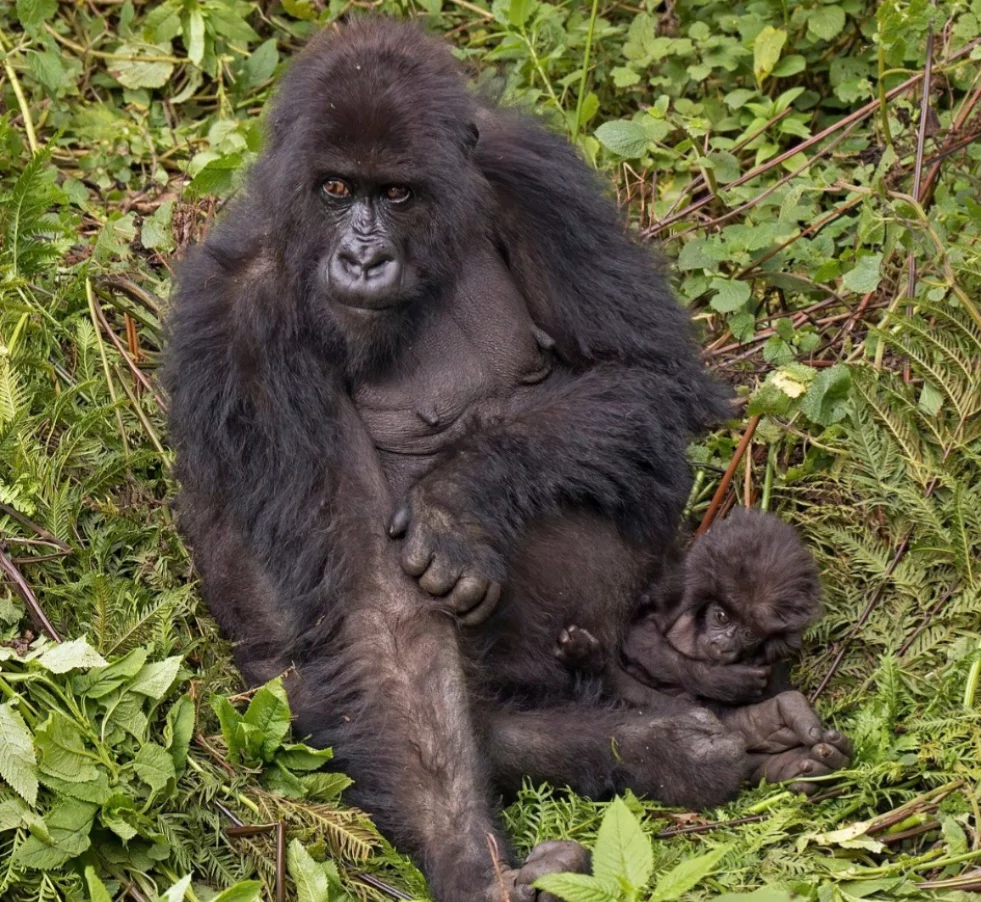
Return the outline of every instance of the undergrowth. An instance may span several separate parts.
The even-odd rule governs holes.
[[[981,674],[981,416],[981,2],[961,0],[613,2],[329,0],[129,0],[119,3],[19,0],[0,6],[0,792],[0,897],[7,900],[275,898],[277,882],[301,900],[424,896],[421,876],[343,802],[344,779],[317,770],[322,757],[290,739],[280,685],[247,695],[199,598],[188,555],[173,527],[164,401],[154,377],[173,259],[205,230],[259,147],[261,110],[280,67],[317,26],[360,6],[421,18],[451,40],[485,91],[538,112],[604,171],[638,231],[661,244],[676,265],[677,289],[702,327],[708,363],[738,387],[746,402],[732,426],[691,449],[697,480],[689,511],[693,523],[745,502],[774,509],[803,529],[824,570],[828,613],[811,631],[797,677],[824,716],[856,739],[856,761],[809,802],[777,786],[752,787],[731,806],[687,813],[631,797],[613,806],[591,803],[556,787],[527,786],[505,817],[519,850],[558,835],[593,844],[606,823],[634,852],[600,839],[594,875],[610,898],[671,899],[753,891],[760,900],[949,897],[981,887],[979,678]]]

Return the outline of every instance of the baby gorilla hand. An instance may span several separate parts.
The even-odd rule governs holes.
[[[465,513],[465,502],[460,491],[432,480],[422,480],[409,491],[397,508],[388,526],[390,538],[404,538],[400,564],[406,573],[418,579],[420,587],[430,594],[442,598],[448,609],[457,615],[463,625],[472,626],[483,622],[492,612],[500,599],[504,566],[503,556],[493,548],[485,530],[474,517]]]
[[[721,665],[708,664],[689,688],[700,696],[729,704],[741,704],[759,699],[768,685],[771,673],[771,666],[754,666],[741,664]]]

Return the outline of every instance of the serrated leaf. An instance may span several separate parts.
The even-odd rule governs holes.
[[[150,742],[143,745],[133,760],[133,768],[140,778],[156,792],[165,788],[169,780],[176,779],[176,775],[173,762],[166,749],[154,743]]]
[[[212,898],[210,902],[259,902],[263,886],[262,882],[251,880],[242,881],[227,889]]]
[[[0,775],[6,783],[32,806],[36,805],[38,788],[37,762],[31,734],[22,716],[16,708],[14,700],[0,706]]]
[[[728,847],[721,847],[706,854],[684,860],[658,879],[654,893],[649,902],[674,902],[694,887],[714,870],[719,862],[729,850]]]
[[[841,420],[846,416],[848,409],[848,397],[851,385],[851,372],[846,365],[840,364],[818,371],[801,403],[801,411],[810,419],[819,425],[828,426]]]
[[[321,865],[317,863],[298,840],[294,838],[289,845],[287,853],[287,864],[289,872],[296,886],[297,902],[329,902],[329,885],[326,873]]]
[[[865,294],[875,290],[881,281],[880,273],[883,255],[879,253],[865,256],[859,259],[855,267],[844,275],[842,282],[845,288],[856,293]]]
[[[48,840],[44,841],[36,835],[29,836],[16,851],[13,857],[14,864],[37,870],[51,870],[59,868],[69,860],[79,855],[91,845],[90,834],[97,806],[82,802],[70,800],[58,803],[43,819],[48,832]]]
[[[617,797],[608,806],[600,826],[592,856],[593,876],[601,881],[614,881],[625,880],[636,890],[646,886],[653,870],[653,855],[650,841],[644,834],[637,819],[621,798]]]
[[[163,87],[169,82],[174,70],[174,63],[161,61],[159,57],[168,56],[171,51],[169,44],[152,46],[145,48],[124,44],[115,49],[114,53],[127,59],[113,58],[108,68],[109,74],[125,87],[130,89],[157,88]]]
[[[841,6],[833,5],[829,6],[819,6],[808,13],[808,32],[815,38],[829,42],[839,35],[844,28],[847,16]]]
[[[21,800],[17,798],[10,798],[0,803],[0,833],[21,827],[28,812],[27,808]]]
[[[261,733],[262,741],[259,753],[264,761],[270,761],[289,731],[291,718],[286,691],[281,678],[277,678],[263,686],[252,699],[242,719],[244,724],[258,729]]]
[[[759,33],[754,41],[754,73],[757,83],[761,83],[770,75],[777,64],[787,39],[786,31],[769,26],[765,26]]]
[[[57,794],[83,801],[101,805],[111,796],[107,772],[99,768],[96,778],[87,782],[75,783],[63,780],[41,771],[39,777],[42,784]]]
[[[68,672],[74,669],[88,669],[96,667],[105,667],[108,663],[94,648],[90,646],[85,637],[80,637],[76,639],[49,647],[36,659],[36,663],[53,673],[60,674]]]
[[[319,801],[332,801],[338,798],[344,790],[353,785],[353,780],[342,773],[314,773],[300,777],[300,781],[306,789],[306,794],[308,798]]]
[[[127,690],[147,696],[155,700],[161,700],[176,678],[183,656],[171,656],[162,661],[146,664],[127,686]]]
[[[595,136],[603,146],[622,157],[629,159],[640,157],[646,150],[649,139],[646,131],[640,123],[628,120],[617,120],[603,123],[595,130]]]
[[[616,882],[601,880],[594,876],[574,873],[556,873],[541,876],[533,885],[535,888],[549,893],[568,902],[616,902],[623,897]]]
[[[57,12],[57,0],[17,0],[16,9],[18,18],[21,24],[25,29],[32,30],[39,28]]]
[[[715,293],[710,302],[710,306],[717,311],[725,313],[735,312],[742,309],[751,296],[751,286],[746,282],[728,279],[717,278],[712,280],[711,287]]]
[[[714,269],[718,266],[716,259],[706,253],[704,249],[706,240],[702,238],[694,238],[683,245],[677,261],[677,268],[682,271],[701,269]]]
[[[49,717],[36,731],[35,744],[38,756],[38,765],[42,775],[46,774],[69,783],[87,783],[97,780],[100,772],[93,762],[93,753],[86,749],[83,736],[77,725],[58,711],[53,711]]]
[[[90,902],[112,902],[112,898],[105,886],[96,874],[93,866],[86,866],[84,873],[89,894]]]

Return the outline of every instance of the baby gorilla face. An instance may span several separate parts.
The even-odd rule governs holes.
[[[702,607],[683,613],[667,631],[666,638],[675,649],[687,657],[719,664],[730,664],[744,660],[759,648],[764,638],[756,633],[739,618],[716,601],[710,601]]]

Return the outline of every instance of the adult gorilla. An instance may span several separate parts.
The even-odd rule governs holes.
[[[511,788],[525,775],[563,782],[593,796],[629,788],[674,803],[701,805],[724,801],[749,776],[791,777],[840,765],[846,758],[797,694],[741,711],[733,724],[653,693],[641,709],[611,705],[578,688],[550,651],[561,626],[572,621],[611,643],[676,523],[689,487],[684,448],[692,433],[725,414],[724,396],[699,367],[685,318],[645,250],[627,240],[613,206],[572,149],[533,122],[482,104],[469,93],[447,48],[405,24],[368,20],[316,37],[286,75],[271,113],[268,146],[251,173],[247,191],[184,267],[172,315],[167,372],[181,482],[181,513],[211,609],[236,646],[236,660],[249,682],[263,681],[295,665],[289,688],[299,731],[336,750],[339,763],[356,780],[355,797],[421,866],[443,902],[501,898],[489,837],[504,849],[490,802],[492,786]],[[537,873],[576,864],[575,848],[553,845],[537,851],[522,872],[504,871],[512,898],[528,898]]]

